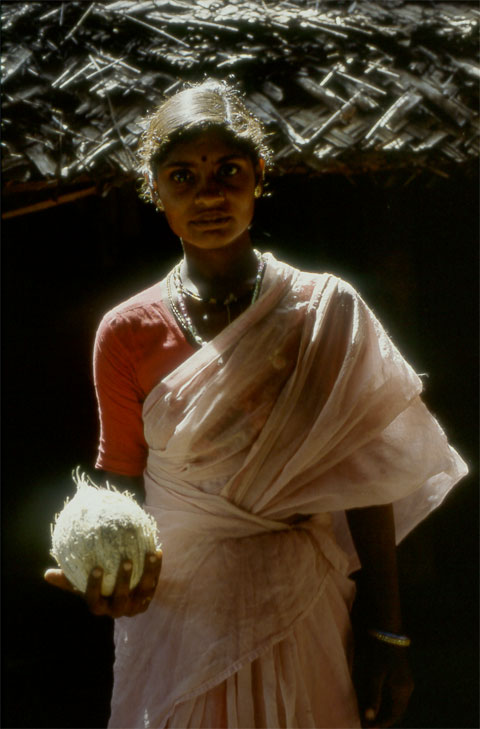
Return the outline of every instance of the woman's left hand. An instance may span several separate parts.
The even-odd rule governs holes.
[[[407,708],[414,685],[408,661],[407,648],[388,645],[368,636],[356,647],[353,676],[358,698],[362,727],[372,728],[393,726],[400,721]]]

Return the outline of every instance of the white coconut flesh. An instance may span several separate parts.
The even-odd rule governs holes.
[[[73,477],[77,487],[74,497],[67,501],[51,526],[52,542],[51,554],[72,584],[81,592],[85,592],[89,575],[93,568],[100,566],[103,570],[101,593],[105,596],[112,594],[120,564],[128,558],[132,563],[130,590],[137,585],[143,572],[144,562],[146,553],[157,551],[160,547],[157,534],[157,526],[153,517],[145,512],[128,492],[121,492],[107,483],[107,488],[99,487],[77,469]]]

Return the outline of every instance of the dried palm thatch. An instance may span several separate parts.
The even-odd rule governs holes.
[[[477,157],[479,133],[478,108],[478,23],[480,15],[477,2],[408,2],[404,0],[301,0],[277,2],[270,0],[117,0],[113,2],[2,2],[3,43],[3,177],[7,190],[25,187],[92,185],[135,176],[135,150],[140,131],[140,119],[184,80],[197,80],[208,74],[221,79],[233,74],[245,92],[248,104],[271,132],[278,171],[356,172],[368,169],[399,168],[444,170]]]

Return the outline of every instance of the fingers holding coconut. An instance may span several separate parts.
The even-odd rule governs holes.
[[[139,582],[134,591],[141,596],[147,596],[152,595],[155,591],[161,569],[163,555],[162,550],[158,550],[158,551],[145,554],[143,572]]]
[[[136,588],[130,589],[132,564],[130,560],[123,561],[118,571],[113,592],[107,601],[110,615],[115,618],[125,616],[132,617],[146,610],[153,599],[161,567],[162,552],[159,550],[145,555],[142,574]]]
[[[96,615],[111,615],[111,608],[109,599],[103,596],[102,593],[103,569],[97,566],[91,570],[88,579],[84,597],[88,607],[91,612]]]
[[[131,617],[138,613],[143,612],[146,607],[138,601],[135,595],[136,591],[130,589],[130,584],[132,569],[132,560],[124,560],[120,565],[116,577],[114,587],[110,595],[104,596],[103,584],[104,574],[102,569],[98,567],[93,569],[89,576],[84,597],[90,611],[96,615],[107,615],[113,618],[126,617]]]
[[[104,595],[103,583],[104,579],[104,570],[100,567],[96,567],[90,572],[84,597],[88,607],[91,612],[96,615],[107,615],[114,618],[130,615],[129,594],[129,586],[131,575],[132,563],[128,560],[120,565],[117,576],[114,588],[111,594],[107,596]],[[125,570],[125,564],[129,565]]]
[[[131,616],[132,612],[130,584],[133,564],[130,560],[124,560],[120,566],[118,571],[114,589],[111,598],[111,615],[115,618],[125,616]]]
[[[132,594],[132,606],[136,612],[143,612],[149,607],[154,595],[160,574],[162,563],[162,550],[157,550],[156,552],[148,553],[145,556],[143,573],[138,584]]]

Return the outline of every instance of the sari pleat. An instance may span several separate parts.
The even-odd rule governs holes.
[[[359,727],[358,710],[350,678],[350,664],[352,647],[349,636],[349,609],[353,596],[353,587],[350,581],[336,576],[329,579],[325,595],[309,616],[297,625],[290,635],[260,657],[245,665],[223,683],[200,697],[179,705],[168,721],[167,727],[222,726],[240,728],[263,727],[313,729],[319,726],[318,717],[324,716],[323,727]],[[213,721],[213,714],[208,712],[207,706],[218,707],[219,703],[227,708],[227,724],[195,723],[201,715]],[[341,702],[338,697],[338,686],[341,687]],[[337,688],[332,694],[332,685]]]

